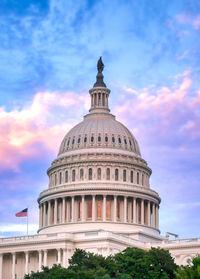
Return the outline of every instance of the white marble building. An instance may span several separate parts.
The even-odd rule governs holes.
[[[97,81],[89,92],[91,97],[91,107],[84,120],[69,131],[62,141],[57,158],[53,162],[48,170],[49,182],[48,189],[42,192],[38,199],[40,216],[38,234],[19,237],[0,238],[0,279],[22,279],[24,275],[32,270],[41,270],[42,265],[51,266],[55,263],[60,263],[66,268],[68,264],[68,260],[72,255],[75,248],[79,248],[106,256],[120,251],[129,246],[145,249],[158,246],[165,249],[169,249],[178,264],[186,264],[188,259],[200,253],[200,239],[180,239],[172,241],[160,235],[159,226],[159,210],[160,198],[158,194],[150,188],[149,179],[151,174],[151,170],[141,155],[137,141],[130,131],[110,113],[108,102],[110,91],[104,83],[102,74],[103,66],[99,60],[98,67]]]

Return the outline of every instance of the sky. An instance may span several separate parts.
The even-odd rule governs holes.
[[[37,199],[40,192],[48,188],[48,179],[46,171],[57,155],[61,141],[67,132],[86,115],[90,106],[89,90],[95,82],[97,60],[101,55],[105,66],[104,73],[104,81],[111,92],[109,102],[112,113],[131,130],[139,143],[142,155],[153,172],[151,178],[151,188],[157,191],[162,199],[160,207],[160,229],[163,236],[167,232],[177,233],[180,238],[200,237],[200,64],[200,0],[176,0],[172,1],[162,0],[119,0],[99,1],[44,0],[40,1],[30,0],[2,0],[0,4],[0,179],[0,237],[26,234],[26,218],[16,218],[15,213],[29,206],[29,233],[36,233],[38,226],[38,208]]]

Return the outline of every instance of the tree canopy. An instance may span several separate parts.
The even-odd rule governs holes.
[[[157,248],[151,248],[148,252],[137,248],[128,248],[123,251],[112,256],[104,257],[101,255],[94,254],[80,249],[76,249],[75,253],[69,261],[69,268],[64,268],[59,265],[55,265],[51,268],[43,267],[42,272],[31,272],[31,274],[25,275],[24,279],[95,279],[168,279],[176,279],[175,271],[177,270],[177,266],[174,261],[169,252],[165,250]]]

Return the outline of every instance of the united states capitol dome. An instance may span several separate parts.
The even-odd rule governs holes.
[[[120,149],[130,151],[134,153],[136,157],[141,156],[140,150],[137,141],[130,131],[121,123],[115,119],[115,116],[111,114],[108,105],[108,99],[110,91],[106,86],[103,80],[103,75],[98,74],[96,83],[95,83],[93,88],[89,91],[91,96],[91,106],[90,113],[85,116],[83,121],[78,124],[69,131],[63,139],[59,149],[58,157],[62,157],[67,152],[74,150],[92,149],[99,148],[110,148],[118,150]]]

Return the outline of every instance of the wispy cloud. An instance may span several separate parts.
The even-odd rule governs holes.
[[[78,95],[72,92],[63,93],[51,92],[41,92],[36,94],[35,95],[29,105],[24,105],[24,107],[20,109],[14,109],[10,111],[6,111],[2,106],[0,109],[0,157],[0,170],[12,169],[18,171],[21,162],[26,159],[30,158],[39,157],[41,156],[41,148],[55,153],[64,134],[73,126],[76,121],[76,111],[83,113],[85,106],[88,106],[88,97],[84,94]],[[70,115],[74,111],[74,115],[70,120]],[[67,115],[68,117],[68,121],[66,121]]]

